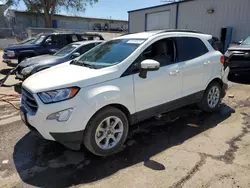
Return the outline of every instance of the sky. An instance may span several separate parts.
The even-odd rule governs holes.
[[[128,20],[128,15],[127,11],[137,9],[163,4],[165,3],[161,1],[163,0],[98,0],[100,1],[92,6],[88,6],[87,5],[85,13],[76,14],[79,16],[94,17],[102,18],[106,18],[111,16],[112,19],[119,19]],[[18,7],[12,7],[10,8],[21,10],[25,10],[25,6],[22,2]],[[61,14],[76,15],[74,14],[63,11],[59,13]]]

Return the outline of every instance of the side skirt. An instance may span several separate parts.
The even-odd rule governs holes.
[[[159,105],[142,111],[136,113],[131,115],[131,124],[135,124],[136,123],[152,117],[156,116],[160,114],[166,113],[179,108],[189,105],[199,102],[202,98],[205,91],[201,91],[196,93],[195,93],[176,100]]]

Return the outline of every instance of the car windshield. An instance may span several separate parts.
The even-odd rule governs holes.
[[[246,45],[250,45],[250,37],[248,37],[245,41],[244,40],[242,44]]]
[[[41,35],[39,36],[31,43],[35,44],[39,44],[44,40],[45,36],[46,35]]]
[[[54,56],[60,56],[60,57],[69,55],[70,53],[74,51],[74,50],[80,46],[80,44],[70,44],[66,46],[54,54]]]
[[[77,63],[79,65],[89,65],[105,67],[110,66],[117,64],[121,62],[125,59],[139,47],[145,40],[143,39],[115,39],[117,40],[112,40],[105,43],[99,45],[81,56]]]

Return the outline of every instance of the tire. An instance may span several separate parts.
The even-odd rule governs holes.
[[[217,111],[221,101],[222,95],[222,88],[220,84],[218,82],[214,81],[215,82],[210,83],[206,90],[205,91],[204,95],[203,95],[202,99],[198,105],[201,110],[208,112],[213,112]]]
[[[83,142],[85,146],[89,151],[98,156],[106,156],[119,152],[123,147],[123,145],[127,137],[128,133],[128,129],[129,125],[128,120],[125,114],[120,110],[116,108],[112,107],[106,107],[93,116],[89,122],[84,133],[84,137]],[[107,125],[108,120],[109,121],[111,126],[114,125],[114,122],[117,121],[117,125],[113,129],[107,126]],[[116,143],[111,137],[114,136],[113,138],[117,138]],[[115,133],[113,132],[118,131],[120,132]],[[100,142],[97,142],[99,138]]]

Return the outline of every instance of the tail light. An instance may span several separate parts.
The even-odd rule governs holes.
[[[221,56],[220,61],[223,65],[225,62],[225,57],[223,56]]]

